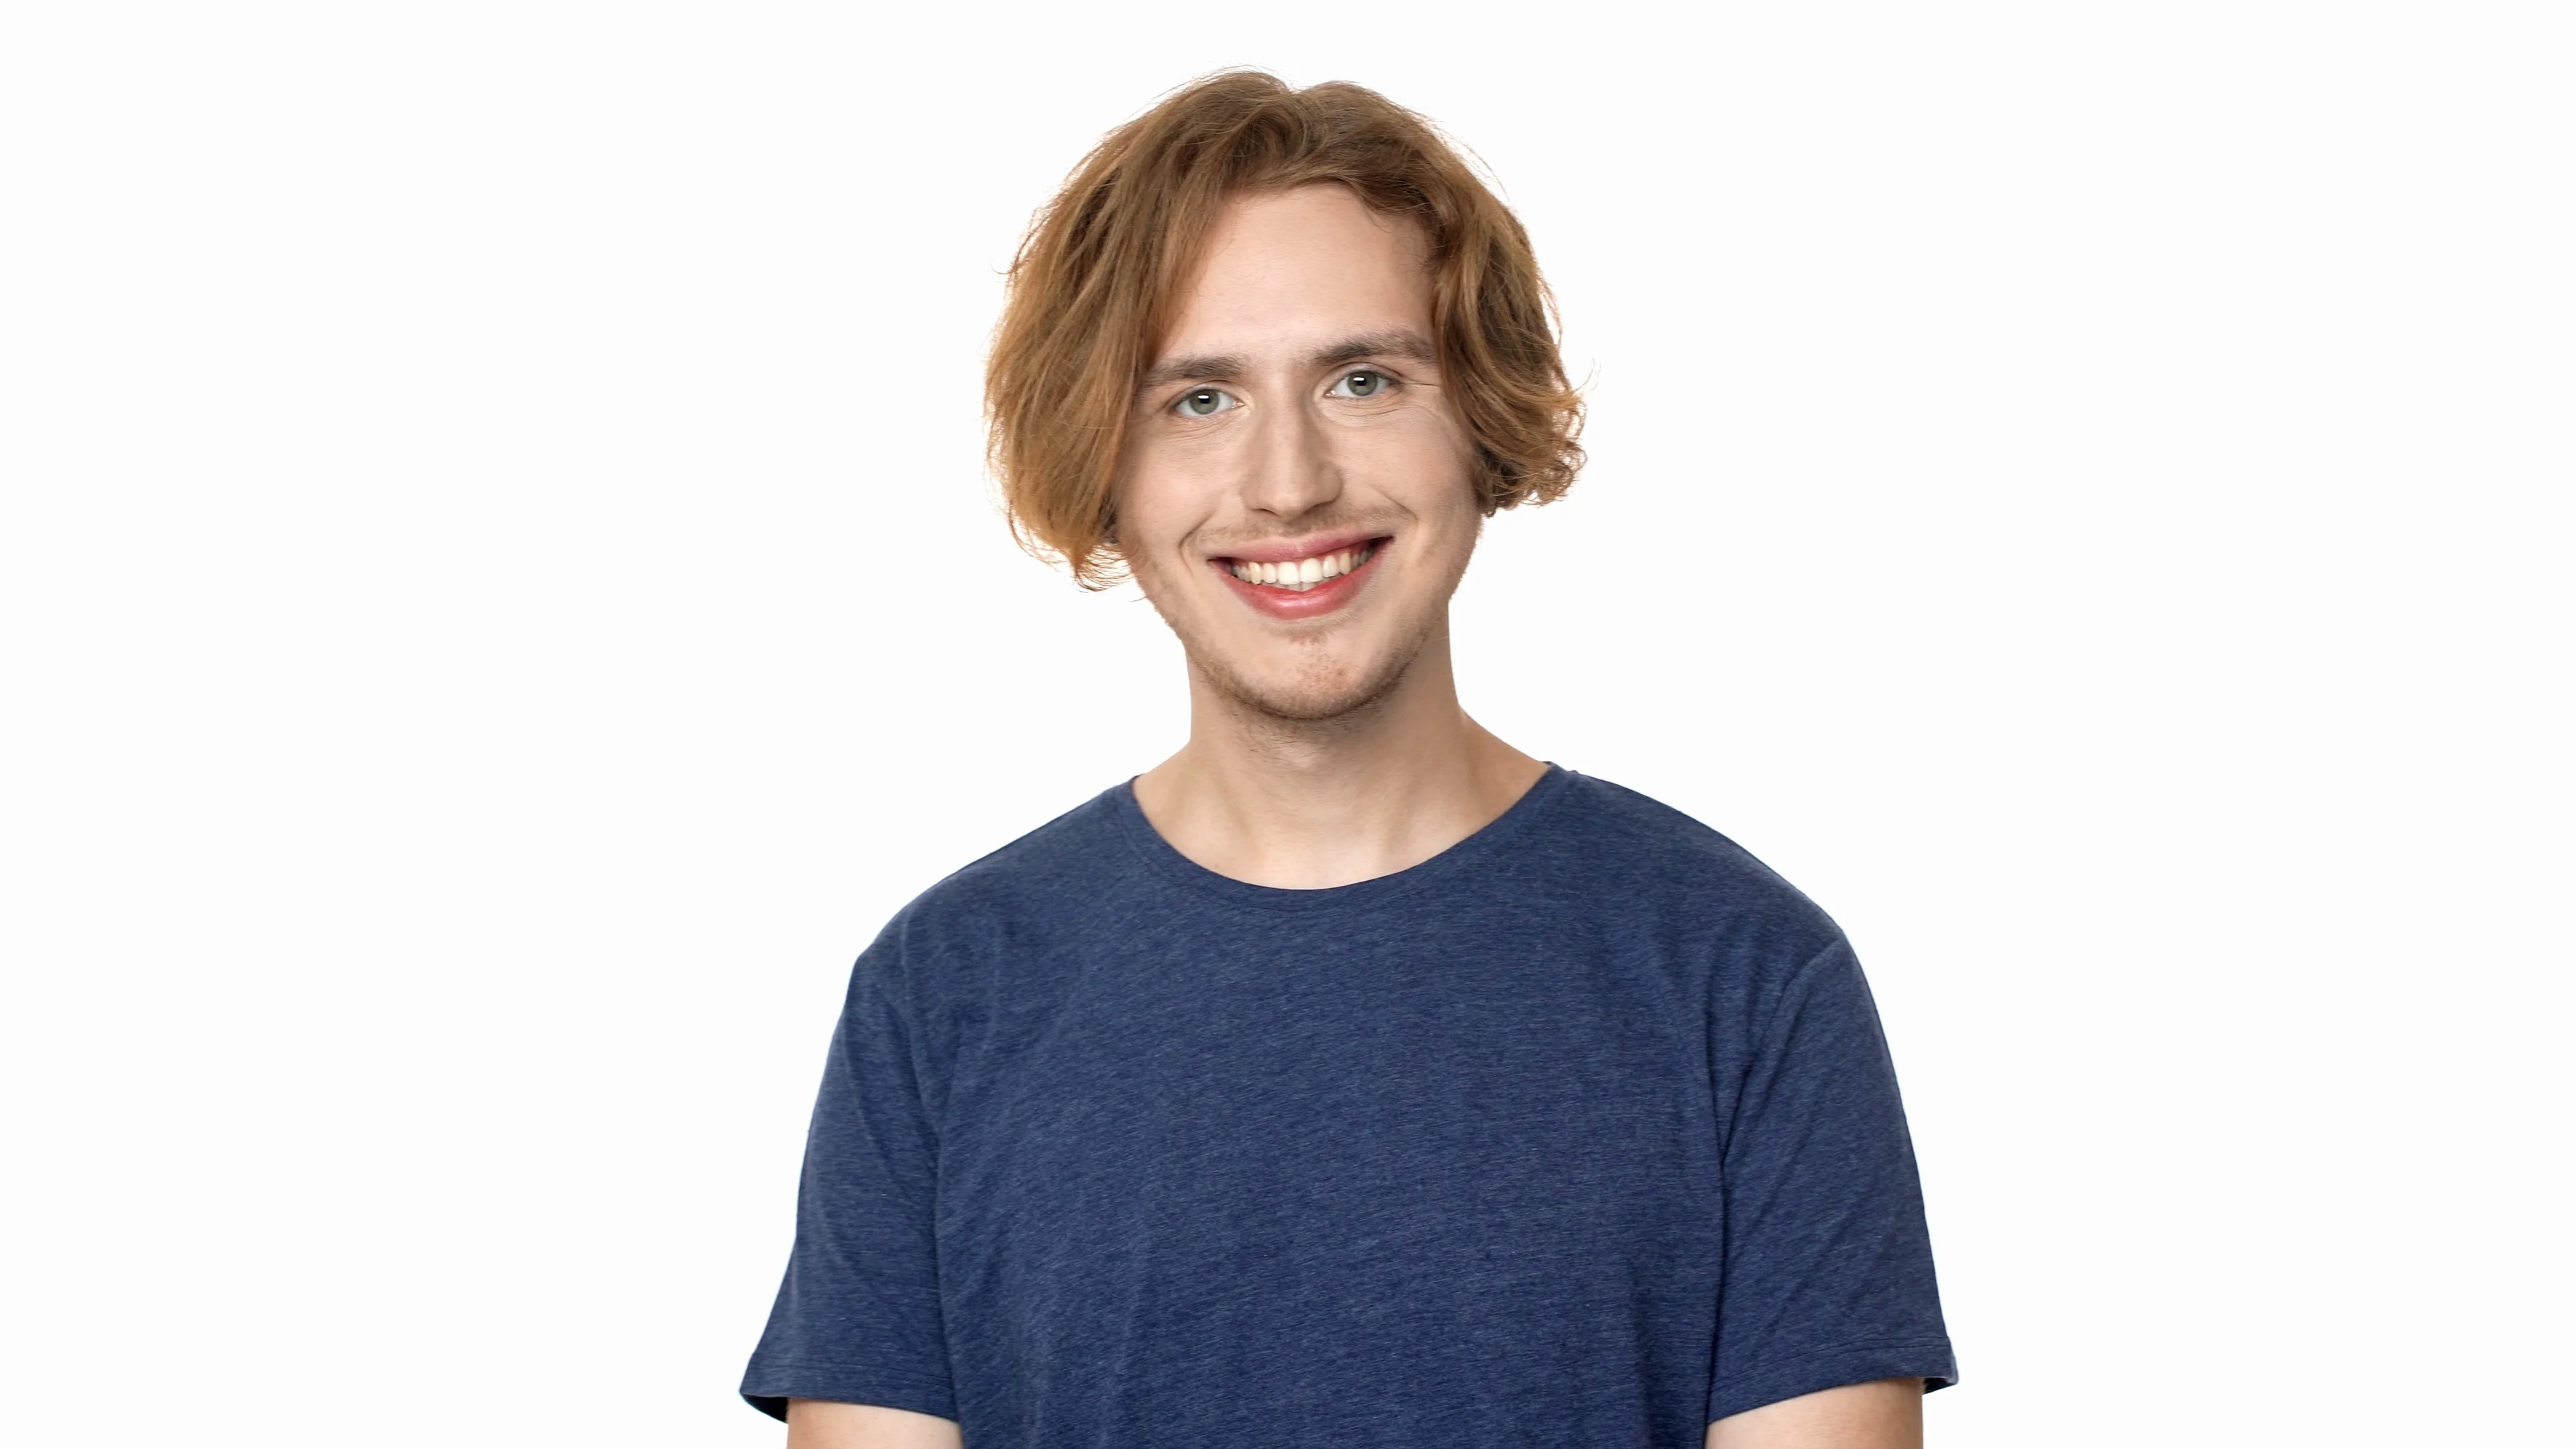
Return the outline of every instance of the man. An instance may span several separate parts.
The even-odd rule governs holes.
[[[1462,712],[1452,683],[1446,607],[1492,510],[1561,494],[1582,458],[1545,292],[1519,226],[1423,122],[1368,91],[1229,73],[1188,88],[1103,141],[1023,244],[988,378],[996,461],[1020,533],[1095,585],[1127,569],[1185,646],[1192,710],[1189,743],[1168,760],[939,883],[899,913],[858,962],[812,1124],[791,1266],[742,1392],[788,1422],[796,1449],[1135,1449],[1321,1445],[1791,1448],[1919,1445],[1921,1393],[1953,1379],[1900,1100],[1864,979],[1834,923],[1738,847],[1662,805],[1521,753]]]

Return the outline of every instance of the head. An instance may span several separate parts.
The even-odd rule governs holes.
[[[1550,300],[1519,225],[1425,121],[1360,87],[1332,83],[1297,91],[1262,73],[1227,73],[1190,86],[1107,138],[1076,172],[1022,244],[986,381],[994,463],[1020,539],[1096,588],[1131,574],[1180,637],[1199,678],[1238,704],[1277,717],[1312,720],[1343,716],[1389,694],[1445,630],[1447,607],[1485,518],[1498,509],[1559,497],[1578,469],[1580,407],[1558,360]]]

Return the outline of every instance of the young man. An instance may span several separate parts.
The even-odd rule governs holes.
[[[1127,569],[1185,646],[1193,716],[1180,753],[930,888],[859,959],[811,1128],[792,1263],[742,1391],[809,1449],[1191,1449],[1340,1445],[1870,1449],[1919,1444],[1921,1393],[1953,1379],[1900,1100],[1866,985],[1838,929],[1816,907],[1720,835],[1637,794],[1524,755],[1465,715],[1452,688],[1446,607],[1492,510],[1562,493],[1581,457],[1545,293],[1518,224],[1421,121],[1367,90],[1231,73],[1192,86],[1108,138],[1043,215],[1021,251],[989,376],[996,460],[1021,534],[1096,584]]]

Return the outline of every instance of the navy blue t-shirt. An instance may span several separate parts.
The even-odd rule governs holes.
[[[1394,874],[1331,889],[1266,888],[1209,872],[1167,845],[1123,784],[937,884],[901,911],[857,962],[811,1125],[791,1264],[741,1392],[775,1415],[791,1396],[890,1406],[959,1420],[967,1449],[1192,1449],[1329,1444],[1409,1449],[1594,1446],[1701,1449],[1708,1421],[1809,1391],[1889,1377],[1954,1378],[1898,1087],[1868,988],[1842,933],[1818,907],[1725,837],[1632,791],[1553,766],[1505,815],[1441,855]]]

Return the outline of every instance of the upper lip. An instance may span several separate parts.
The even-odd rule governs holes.
[[[1328,554],[1358,547],[1388,535],[1363,530],[1318,535],[1238,547],[1210,557],[1250,563],[1280,563]]]

